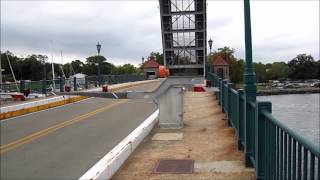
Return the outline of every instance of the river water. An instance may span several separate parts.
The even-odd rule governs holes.
[[[316,94],[296,94],[284,95],[262,96],[257,96],[259,101],[272,101],[272,112],[273,116],[280,121],[284,122],[287,126],[297,131],[303,136],[313,142],[320,147],[320,106],[320,93]]]

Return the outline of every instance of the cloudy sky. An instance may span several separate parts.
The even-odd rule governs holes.
[[[136,65],[141,62],[141,56],[145,57],[152,51],[162,52],[159,5],[158,0],[124,0],[118,1],[114,0],[96,1],[53,1],[1,0],[1,51],[8,50],[20,56],[37,53],[46,54],[50,57],[53,53],[54,61],[60,63],[60,53],[62,49],[64,62],[68,62],[75,59],[85,60],[86,57],[96,54],[96,45],[98,41],[102,44],[101,54],[105,56],[109,61],[115,64],[131,63]],[[253,47],[254,61],[260,61],[264,63],[282,60],[286,61],[290,60],[300,53],[311,54],[315,59],[319,59],[319,0],[313,0],[286,0],[282,1],[268,0],[263,1],[253,0],[251,4]],[[207,0],[207,28],[208,39],[212,37],[214,49],[225,46],[233,47],[236,51],[236,57],[244,58],[244,47],[243,2],[239,0],[227,1]]]

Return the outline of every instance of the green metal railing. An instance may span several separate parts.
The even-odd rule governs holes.
[[[109,84],[107,85],[138,81],[145,80],[148,78],[144,75],[102,75],[100,76],[87,76],[83,78],[59,78],[54,80],[50,80],[32,81],[21,80],[17,83],[6,83],[0,84],[0,92],[14,92],[18,91],[23,92],[24,90],[28,90],[33,93],[42,93],[44,94],[48,92],[53,90],[53,86],[55,85],[55,91],[63,92],[66,86],[69,86],[71,91],[76,91],[84,89],[89,89],[94,87],[98,87],[98,85]]]
[[[246,165],[256,167],[256,179],[301,179],[320,180],[320,145],[317,146],[299,134],[288,127],[272,115],[272,102],[247,101],[243,90],[235,90],[232,83],[228,83],[220,78],[215,74],[207,72],[207,79],[213,82],[213,86],[218,87],[220,91],[216,95],[217,98],[222,110],[228,117],[228,124],[234,128],[235,130],[238,141],[238,149],[246,151]]]

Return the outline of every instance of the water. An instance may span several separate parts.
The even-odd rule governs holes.
[[[260,101],[272,101],[272,108],[273,114],[278,120],[283,122],[289,127],[300,133],[303,136],[317,145],[320,146],[320,106],[320,94],[292,94],[288,95],[284,95],[264,96],[259,96],[258,99]]]

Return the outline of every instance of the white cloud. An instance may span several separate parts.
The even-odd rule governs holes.
[[[150,1],[131,1],[126,1],[1,1],[1,50],[9,50],[17,54],[30,54],[37,53],[50,54],[50,40],[54,40],[53,49],[56,62],[60,62],[59,52],[63,49],[65,62],[75,59],[85,60],[85,57],[96,54],[95,45],[99,40],[102,44],[102,53],[107,59],[116,64],[127,63],[139,64],[142,56],[146,56],[152,51],[162,51],[160,21],[158,5],[158,0]],[[251,1],[252,28],[253,42],[253,52],[254,60],[261,61],[265,63],[280,60],[289,60],[299,53],[311,54],[319,60],[319,1]],[[207,14],[208,39],[213,38],[214,48],[229,46],[235,48],[237,57],[244,58],[244,34],[243,1],[208,1]]]

